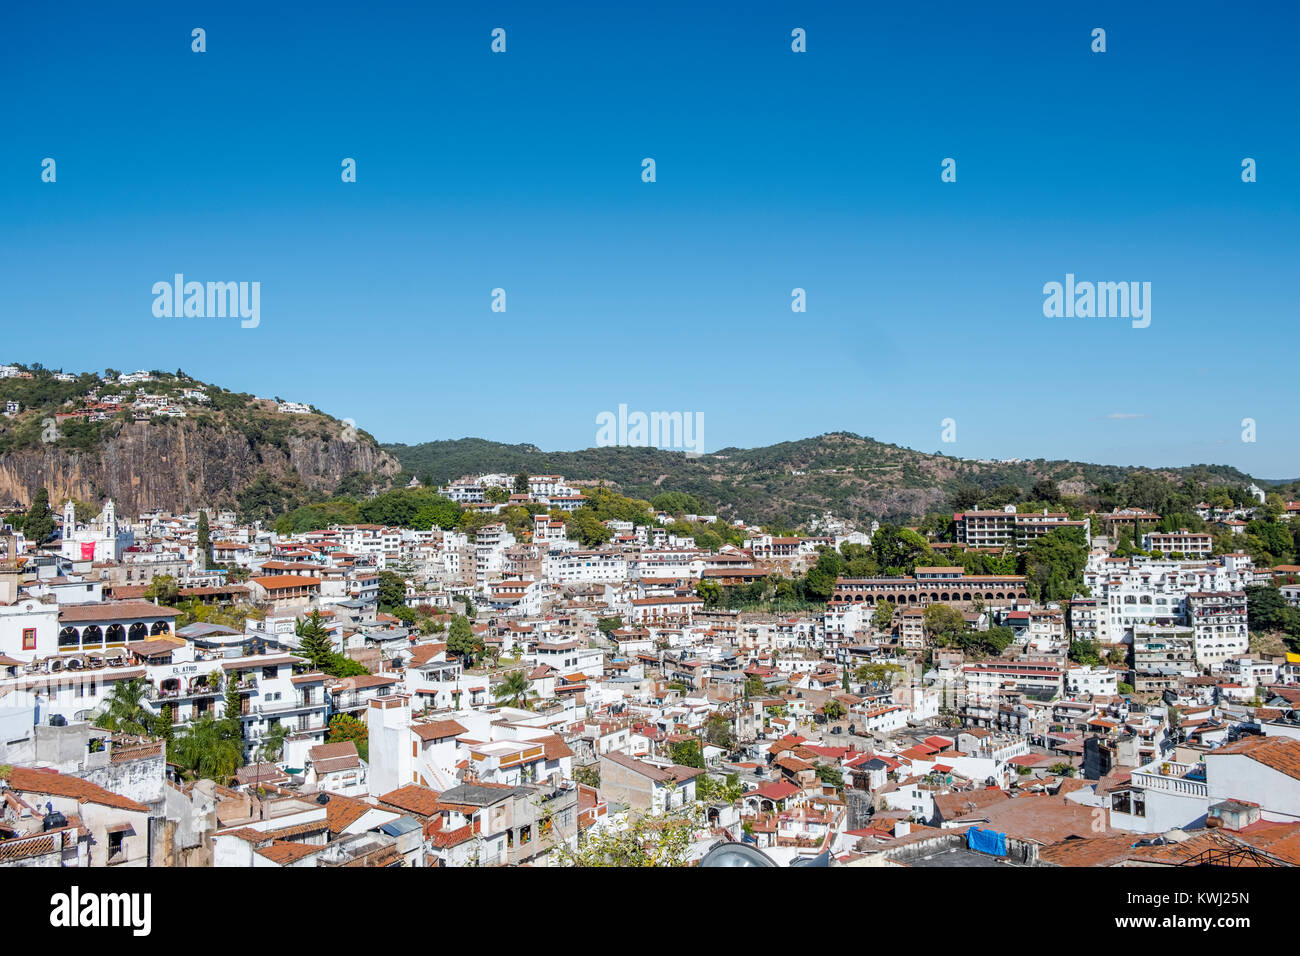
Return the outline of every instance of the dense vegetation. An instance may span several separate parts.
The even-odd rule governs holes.
[[[416,476],[426,483],[443,484],[463,475],[491,472],[559,473],[578,481],[607,481],[623,495],[649,499],[666,488],[694,498],[701,512],[796,528],[825,511],[853,520],[913,521],[928,513],[1035,500],[1035,486],[1079,488],[1071,504],[1081,512],[1131,505],[1169,514],[1187,513],[1205,488],[1222,487],[1240,498],[1251,477],[1229,466],[1201,465],[1159,470],[1048,460],[987,463],[923,453],[847,433],[830,434],[753,449],[729,448],[696,458],[651,448],[604,447],[571,452],[545,452],[532,445],[508,445],[470,438],[413,445],[396,444],[383,446],[401,462],[406,476]]]

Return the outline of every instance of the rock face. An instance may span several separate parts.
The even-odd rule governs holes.
[[[299,485],[314,494],[329,495],[343,477],[354,471],[386,477],[400,470],[396,459],[369,441],[295,434],[273,444],[253,441],[233,428],[200,426],[184,421],[161,425],[144,422],[127,423],[93,452],[81,453],[52,446],[20,450],[0,457],[0,503],[18,502],[26,507],[35,489],[45,486],[53,503],[71,497],[95,503],[111,496],[121,514],[132,515],[155,508],[180,512],[201,506],[236,506],[236,495],[261,473]]]

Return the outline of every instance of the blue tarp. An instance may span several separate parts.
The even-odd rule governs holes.
[[[1004,833],[972,827],[967,832],[968,848],[974,851],[996,856],[1006,856],[1006,837]]]

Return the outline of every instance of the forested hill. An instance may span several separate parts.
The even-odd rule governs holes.
[[[750,449],[728,448],[692,459],[681,453],[648,448],[608,447],[569,452],[547,452],[529,444],[509,445],[476,438],[381,446],[401,463],[404,473],[435,484],[478,473],[556,473],[576,482],[605,481],[623,494],[648,499],[664,491],[686,492],[711,505],[724,517],[795,526],[827,511],[851,520],[906,520],[949,507],[954,501],[986,499],[989,492],[1013,487],[1027,494],[1042,478],[1054,481],[1064,495],[1083,496],[1083,503],[1103,507],[1133,495],[1123,493],[1134,480],[1148,485],[1153,507],[1172,486],[1190,493],[1210,485],[1245,486],[1252,478],[1230,466],[1204,465],[1154,470],[1066,461],[1030,460],[1002,462],[982,462],[920,452],[843,432]]]

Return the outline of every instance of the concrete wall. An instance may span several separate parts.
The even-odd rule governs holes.
[[[647,778],[629,769],[602,757],[600,761],[600,791],[602,798],[609,802],[621,803],[638,809],[649,810],[652,806],[653,782]]]

